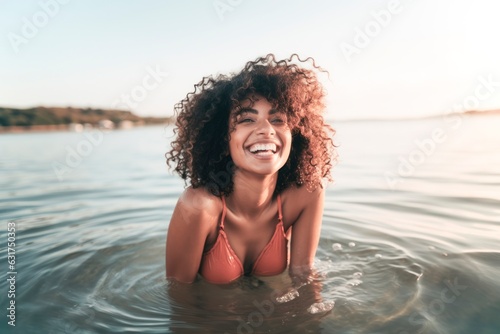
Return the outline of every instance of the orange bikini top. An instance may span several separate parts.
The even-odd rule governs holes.
[[[244,272],[242,263],[236,255],[229,242],[226,234],[224,230],[224,223],[226,212],[226,205],[224,197],[222,197],[223,207],[222,215],[219,227],[219,232],[215,243],[210,250],[204,252],[201,261],[199,272],[204,279],[212,283],[219,284],[225,284],[235,280],[242,276]],[[259,276],[267,276],[276,275],[282,272],[286,269],[288,261],[287,239],[284,230],[282,219],[281,201],[280,194],[277,197],[279,219],[272,237],[258,257],[253,266],[251,274]]]

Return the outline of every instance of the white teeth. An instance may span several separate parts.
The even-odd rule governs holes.
[[[255,155],[262,156],[269,156],[274,154],[273,152],[269,151],[260,151],[256,153],[255,154]]]
[[[249,148],[250,152],[254,153],[257,151],[271,151],[274,153],[276,150],[277,149],[276,144],[270,143],[268,144],[255,144],[253,145]]]

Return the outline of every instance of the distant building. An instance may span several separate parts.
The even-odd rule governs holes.
[[[100,129],[109,130],[114,129],[115,126],[113,122],[110,120],[105,119],[98,122],[98,126]]]
[[[71,131],[77,132],[81,132],[83,131],[84,127],[82,124],[78,123],[71,123],[68,125],[68,129]]]
[[[121,129],[130,129],[134,127],[134,123],[131,121],[127,120],[123,120],[118,124],[118,128]]]

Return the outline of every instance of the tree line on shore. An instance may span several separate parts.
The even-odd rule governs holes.
[[[130,121],[135,123],[152,124],[160,124],[173,122],[173,117],[141,117],[136,115],[129,111],[119,110],[98,109],[88,108],[78,108],[68,107],[64,108],[56,107],[37,107],[24,109],[0,107],[0,126],[6,127],[15,126],[57,125],[61,125],[75,123],[96,125],[103,120],[109,120],[116,124],[125,121]]]

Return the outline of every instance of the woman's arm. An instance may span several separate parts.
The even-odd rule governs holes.
[[[220,212],[220,203],[217,202],[217,198],[208,194],[205,190],[188,188],[181,196],[178,201],[174,210],[168,229],[166,245],[166,274],[167,278],[172,278],[180,282],[187,283],[192,283],[196,278],[199,268],[206,240],[211,230],[217,223],[218,216]]]
[[[325,189],[318,187],[314,192],[309,192],[303,187],[299,188],[300,195],[295,197],[301,201],[296,203],[303,208],[298,218],[292,226],[291,253],[290,266],[289,270],[292,278],[305,278],[310,274],[313,268],[313,264],[320,236],[324,203]]]

